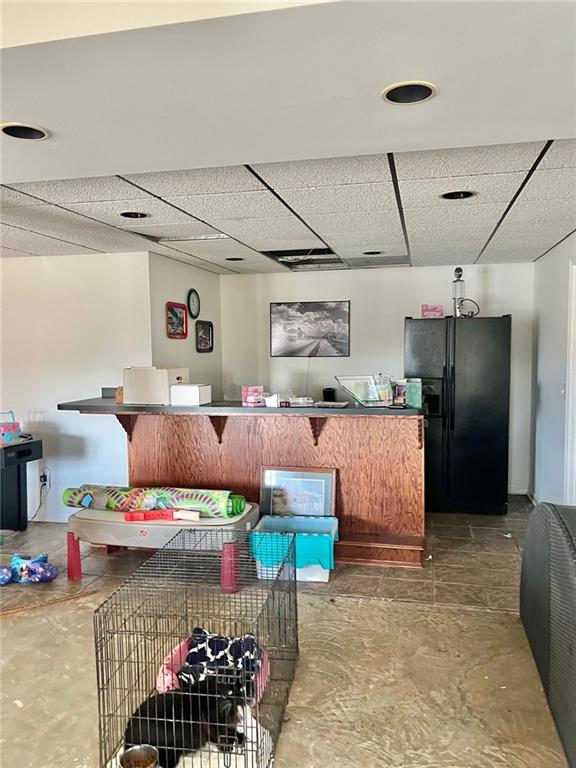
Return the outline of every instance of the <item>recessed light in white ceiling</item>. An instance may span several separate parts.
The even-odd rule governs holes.
[[[34,125],[15,122],[6,122],[0,124],[0,130],[3,134],[12,138],[27,140],[38,141],[46,139],[50,137],[50,133],[47,129]]]
[[[372,256],[381,255],[385,253],[384,251],[378,250],[367,250],[369,251],[364,251],[363,254],[367,256]]]
[[[226,261],[233,262],[240,262],[246,260],[242,257],[226,257]]]
[[[132,211],[125,211],[120,213],[120,216],[125,218],[132,219],[141,219],[145,218],[150,215],[144,212]]]
[[[456,191],[443,193],[440,197],[447,200],[459,200],[471,198],[477,194],[476,192],[467,190],[460,190]]]
[[[396,105],[403,105],[421,103],[430,99],[437,93],[438,89],[434,84],[424,81],[404,81],[387,86],[381,93],[382,98],[389,103]]]

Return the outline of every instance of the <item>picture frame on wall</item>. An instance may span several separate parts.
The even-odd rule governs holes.
[[[262,515],[288,515],[333,516],[335,511],[336,469],[324,468],[307,468],[263,467],[262,472],[260,500]]]
[[[286,302],[274,302],[270,304],[270,357],[350,357],[350,300],[342,301]]]
[[[214,340],[213,323],[210,321],[197,320],[195,325],[196,341],[196,351],[200,353],[209,353],[213,351],[214,347]]]
[[[176,302],[166,302],[165,308],[166,326],[167,337],[171,339],[186,339],[188,335],[187,308],[185,304]]]

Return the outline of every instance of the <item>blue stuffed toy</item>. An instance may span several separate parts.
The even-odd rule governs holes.
[[[32,559],[24,559],[20,554],[16,553],[12,556],[11,565],[11,576],[14,581],[22,583],[34,582],[34,583],[51,581],[59,575],[59,570],[54,566],[48,563],[48,557],[47,553],[43,553],[36,558]]]

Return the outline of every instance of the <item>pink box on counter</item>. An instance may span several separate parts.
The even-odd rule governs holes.
[[[242,405],[249,407],[260,407],[265,406],[264,394],[264,387],[257,385],[242,385]]]
[[[444,318],[444,309],[443,305],[429,304],[421,304],[421,318]]]

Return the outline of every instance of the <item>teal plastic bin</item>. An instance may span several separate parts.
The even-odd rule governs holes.
[[[288,548],[292,537],[286,535],[286,550],[279,546],[266,547],[264,537],[269,533],[278,534],[295,534],[296,544],[296,565],[297,579],[304,581],[328,581],[330,572],[334,567],[334,544],[338,537],[338,519],[333,517],[294,516],[266,515],[262,517],[251,535],[251,549],[257,565],[258,577],[267,579],[275,578]]]

